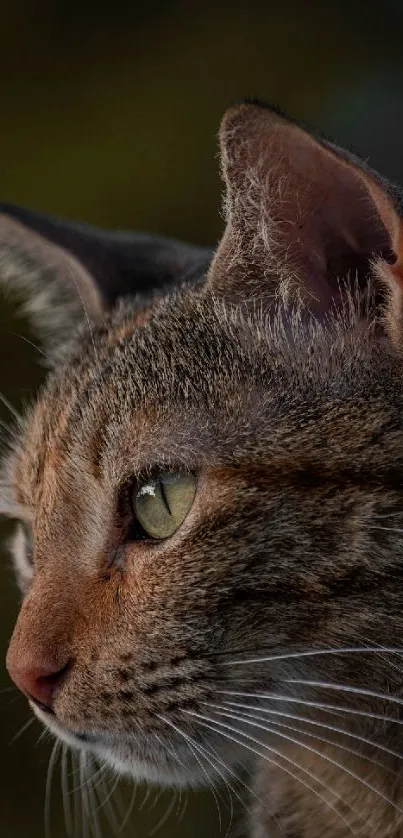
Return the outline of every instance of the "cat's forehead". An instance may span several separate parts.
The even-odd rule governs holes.
[[[24,449],[32,451],[40,447],[44,457],[46,451],[71,451],[83,445],[89,457],[99,461],[103,449],[114,442],[124,447],[123,430],[130,429],[132,448],[140,448],[148,440],[154,451],[157,436],[161,443],[159,450],[169,450],[168,437],[174,447],[193,447],[204,439],[203,432],[213,427],[212,419],[233,413],[235,394],[239,409],[236,421],[241,422],[241,405],[258,383],[253,371],[260,369],[255,357],[260,340],[256,326],[251,340],[250,325],[239,313],[236,317],[220,303],[208,304],[191,295],[177,298],[148,313],[126,306],[99,328],[83,332],[80,343],[74,345],[50,377],[37,402],[27,418],[22,441]],[[215,422],[215,431],[218,436],[220,427]],[[149,458],[148,449],[143,456]]]
[[[66,482],[70,485],[88,479],[118,485],[130,475],[155,466],[198,468],[205,465],[277,460],[323,449],[324,442],[330,453],[332,436],[335,450],[352,445],[346,434],[350,422],[356,422],[357,433],[373,434],[388,420],[389,408],[383,390],[382,362],[362,336],[357,342],[336,329],[332,337],[320,330],[309,332],[300,325],[284,328],[284,316],[278,312],[268,317],[194,294],[179,295],[148,313],[125,307],[98,330],[87,334],[51,377],[34,410],[28,418],[16,467],[18,489],[32,507],[44,502],[45,487],[51,485],[50,495],[54,495],[56,484]]]

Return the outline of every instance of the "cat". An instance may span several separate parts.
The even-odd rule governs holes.
[[[150,236],[107,233],[53,219],[5,204],[0,206],[0,280],[19,295],[43,341],[49,369],[46,384],[18,426],[1,478],[1,512],[17,521],[12,552],[24,599],[7,656],[8,672],[48,730],[71,747],[91,752],[120,773],[173,786],[224,780],[234,789],[246,766],[250,838],[396,838],[403,834],[402,737],[403,675],[403,250],[401,193],[353,155],[314,135],[273,108],[247,101],[229,108],[220,127],[220,154],[224,182],[225,232],[215,251]]]

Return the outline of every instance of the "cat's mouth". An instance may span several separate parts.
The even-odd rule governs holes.
[[[37,706],[32,705],[36,716],[54,735],[75,750],[89,750],[95,756],[105,761],[120,774],[162,784],[182,786],[197,785],[206,781],[206,776],[209,772],[207,764],[201,774],[200,762],[185,743],[177,742],[173,748],[168,744],[164,746],[161,737],[154,737],[152,733],[141,734],[137,732],[115,733],[72,730],[60,723],[54,714],[49,714]]]
[[[70,735],[76,738],[84,744],[89,744],[89,745],[93,744],[95,745],[100,742],[100,737],[96,735],[91,733],[87,733],[75,732],[69,731]]]

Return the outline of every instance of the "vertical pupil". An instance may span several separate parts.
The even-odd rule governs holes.
[[[164,481],[160,479],[159,484],[160,489],[161,493],[161,496],[170,515],[172,514],[171,511],[166,493],[165,488]]]

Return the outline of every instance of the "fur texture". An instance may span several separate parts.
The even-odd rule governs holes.
[[[177,271],[178,288],[138,301],[135,281],[127,286],[124,301],[109,297],[77,247],[72,256],[64,242],[51,245],[47,229],[6,214],[0,266],[10,259],[9,232],[17,229],[18,253],[40,252],[39,284],[48,287],[49,261],[74,259],[80,303],[65,309],[64,336],[74,323],[74,339],[63,340],[44,389],[21,424],[13,452],[3,465],[3,512],[24,521],[16,541],[17,569],[25,596],[8,655],[8,668],[17,681],[28,668],[60,674],[47,710],[31,702],[40,719],[71,746],[89,749],[122,772],[174,784],[205,782],[207,776],[233,779],[246,764],[252,775],[250,833],[253,838],[343,838],[351,833],[362,838],[395,838],[403,834],[401,781],[402,608],[403,494],[403,406],[401,334],[400,218],[394,192],[352,159],[277,114],[256,105],[240,105],[228,112],[221,129],[221,151],[226,190],[226,231],[205,277],[208,254],[186,248],[187,268]],[[198,482],[194,504],[178,532],[161,543],[131,539],[127,492],[132,480],[166,470],[193,472]],[[10,250],[19,285],[26,284],[27,272]],[[53,303],[53,292],[41,301],[48,319]],[[7,283],[11,268],[1,268]]]

